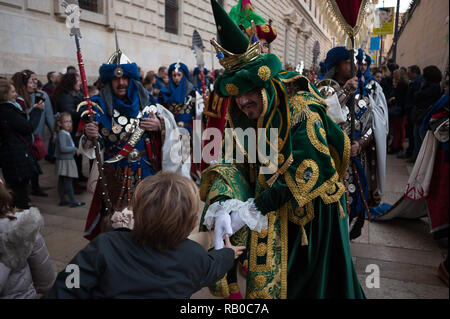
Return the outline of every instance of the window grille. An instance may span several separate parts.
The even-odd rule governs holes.
[[[177,34],[178,34],[178,9],[179,9],[177,0],[166,0],[165,3],[165,31],[170,33]]]
[[[79,0],[79,7],[82,9],[94,12],[99,13],[99,5],[98,0]]]

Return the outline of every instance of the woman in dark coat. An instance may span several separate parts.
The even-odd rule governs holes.
[[[83,98],[80,93],[81,83],[81,79],[79,75],[75,73],[66,73],[61,79],[61,80],[56,88],[52,97],[52,101],[54,102],[56,111],[60,113],[66,112],[72,115],[73,128],[71,134],[76,146],[78,145],[79,136],[76,135],[80,119],[80,115],[77,111],[78,104],[82,102]],[[82,155],[77,155],[74,157],[76,162],[78,171],[79,181],[87,181],[87,178],[82,175]]]
[[[423,69],[423,74],[424,82],[421,88],[414,96],[414,104],[412,118],[414,122],[414,144],[413,159],[415,160],[419,153],[424,136],[420,135],[421,124],[425,116],[434,104],[438,101],[441,96],[441,88],[440,83],[442,80],[442,72],[435,66],[429,66]]]
[[[43,99],[44,108],[39,122],[32,135],[38,135],[43,141],[45,138],[45,125],[47,125],[49,131],[53,132],[54,127],[53,109],[49,98],[46,93],[37,89],[38,81],[36,74],[30,70],[23,70],[23,71],[15,73],[12,77],[13,84],[18,94],[17,102],[21,103],[22,109],[26,112],[28,117],[33,105],[37,102],[39,102]],[[37,161],[38,172],[31,178],[32,194],[35,196],[46,197],[49,195],[39,186],[39,175],[44,174]]]
[[[28,186],[30,179],[38,173],[39,169],[32,155],[30,146],[32,142],[32,134],[38,125],[40,121],[44,106],[43,102],[33,105],[33,108],[29,114],[29,119],[20,105],[15,101],[16,95],[14,86],[6,80],[0,79],[0,110],[1,114],[0,129],[0,162],[5,180],[12,190],[14,206],[21,209],[28,209],[30,200],[28,197]]]
[[[391,147],[388,153],[390,154],[394,154],[398,152],[402,149],[403,142],[405,138],[406,133],[405,129],[406,125],[405,116],[405,106],[406,96],[408,88],[408,80],[407,73],[401,69],[396,69],[393,74],[393,88],[392,92],[393,96],[388,100],[389,114],[390,126],[393,132],[393,139]]]

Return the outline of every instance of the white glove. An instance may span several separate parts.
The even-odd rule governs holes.
[[[224,237],[227,233],[230,237],[233,233],[233,231],[231,225],[231,219],[229,214],[223,214],[221,215],[216,217],[215,222],[215,248],[216,250],[221,249],[224,247]]]
[[[233,233],[235,233],[245,226],[246,224],[239,215],[237,211],[233,211],[231,214],[231,225]]]

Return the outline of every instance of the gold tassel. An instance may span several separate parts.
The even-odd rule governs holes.
[[[292,122],[292,126],[296,126],[295,125],[308,119],[312,116],[312,112],[310,111],[309,107],[304,107],[304,108],[297,112],[293,117]]]
[[[341,203],[339,202],[340,217],[341,218],[345,218],[345,212],[343,208]]]
[[[302,246],[306,246],[308,245],[308,241],[305,229],[304,230],[304,226],[301,226],[302,234]]]
[[[225,274],[224,279],[223,277],[220,281],[221,285],[221,289],[222,295],[224,298],[228,298],[230,294],[227,278],[227,274]]]

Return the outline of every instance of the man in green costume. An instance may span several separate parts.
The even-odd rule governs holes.
[[[215,228],[215,249],[222,248],[224,234],[229,234],[234,244],[245,245],[248,249],[247,298],[364,298],[351,258],[348,235],[348,223],[342,179],[348,165],[350,156],[350,143],[348,138],[327,114],[327,106],[315,87],[305,78],[297,73],[284,71],[279,57],[273,54],[262,54],[256,37],[246,37],[215,0],[211,0],[218,33],[218,42],[213,40],[220,62],[227,71],[218,78],[213,87],[219,96],[230,97],[225,134],[232,135],[234,151],[244,153],[244,163],[227,159],[213,165],[203,172],[200,192],[205,204],[200,231]],[[232,294],[236,295],[236,275],[230,273],[210,290],[227,298]],[[257,155],[251,153],[254,145],[236,129],[246,130],[250,129],[266,129],[258,138]],[[277,128],[277,135],[274,142],[270,135]],[[267,156],[274,150],[277,156]],[[227,141],[224,150],[227,155]]]

